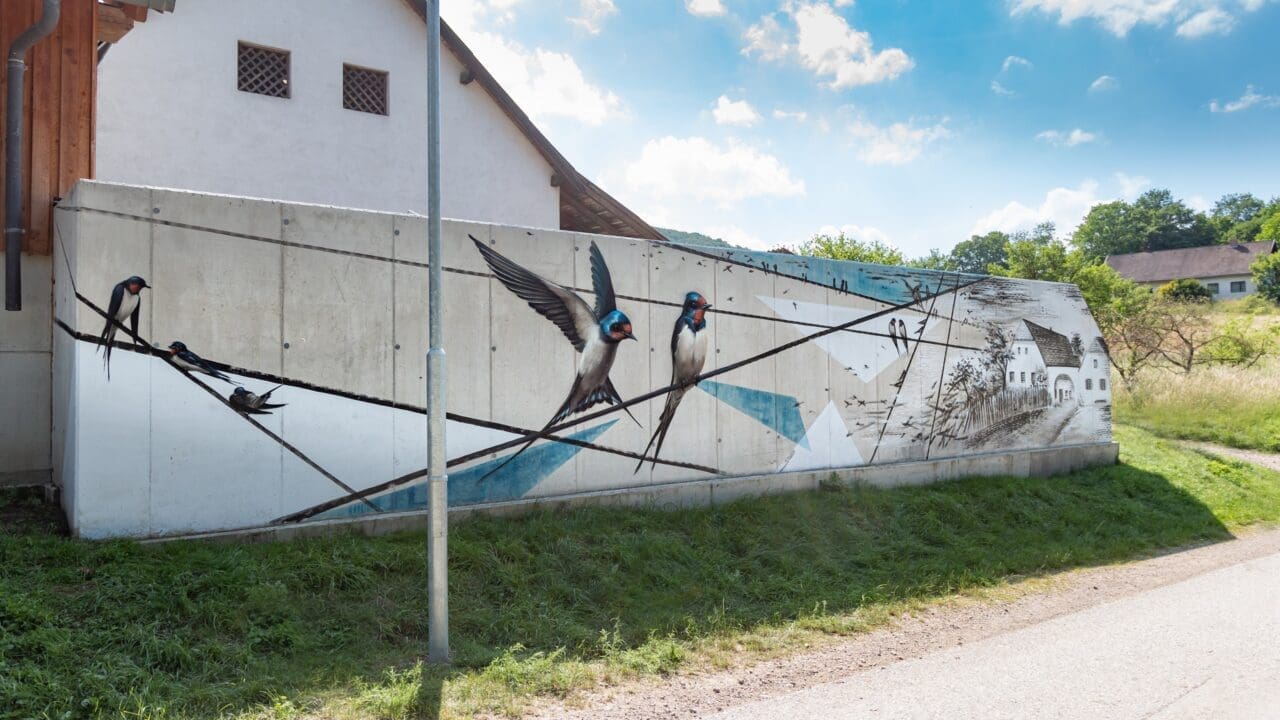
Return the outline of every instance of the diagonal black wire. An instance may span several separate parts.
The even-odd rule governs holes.
[[[155,349],[153,345],[107,313],[78,291],[65,246],[61,248],[74,294],[77,299],[119,330],[124,332],[137,343],[148,348],[148,354],[160,358],[167,364],[213,397],[220,403],[265,434],[336,485],[349,493],[357,493],[355,489],[332,474],[294,446],[247,414],[239,412],[226,398],[189,372],[175,363],[171,355]],[[59,318],[56,322],[60,327],[76,336],[80,335]],[[366,499],[362,501],[377,512],[382,512],[381,508]],[[61,245],[62,241],[60,231],[55,221],[55,230]]]
[[[568,419],[561,423],[536,432],[531,432],[496,445],[449,460],[446,466],[453,467],[508,448],[525,443],[532,439],[544,439],[563,430],[619,411],[634,405],[665,394],[676,386],[669,385],[594,412]],[[912,302],[886,308],[840,325],[830,327],[728,365],[703,373],[696,378],[696,382],[723,374],[801,345],[807,342],[907,308],[916,303]],[[350,502],[426,476],[428,470],[422,469],[401,476],[392,480],[347,496],[333,499],[304,510],[274,520],[273,524],[296,522]],[[954,292],[989,279],[984,277],[974,279],[945,291]],[[939,293],[930,299],[935,301]]]
[[[903,372],[893,400],[887,410],[885,419],[880,431],[875,448],[867,462],[869,464],[873,463],[883,440],[884,435],[888,428],[894,411],[898,404],[898,400],[902,392],[902,385],[905,381],[919,348],[918,338],[922,337],[927,326],[922,326],[917,333],[917,338]],[[931,296],[929,309],[925,314],[925,320],[933,316],[937,298],[942,294],[941,290],[945,276],[945,272],[939,276],[938,290]],[[958,294],[961,286],[957,287],[950,291],[953,295]]]
[[[927,439],[925,459],[929,459],[935,437],[934,433],[945,380],[947,359],[951,348],[951,339],[954,328],[956,306],[959,292],[952,295],[952,304],[948,322],[947,341],[944,348],[943,357],[939,374],[937,393],[934,397],[929,434]]]

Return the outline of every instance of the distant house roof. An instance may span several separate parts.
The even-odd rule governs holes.
[[[1070,341],[1066,336],[1027,320],[1023,320],[1026,328],[1037,347],[1047,367],[1067,367],[1080,368],[1081,358],[1075,352]]]
[[[1107,256],[1106,263],[1123,276],[1137,282],[1162,282],[1187,278],[1205,278],[1244,275],[1250,274],[1249,266],[1258,256],[1276,252],[1276,241],[1264,241],[1244,244],[1216,245],[1191,248]]]
[[[464,76],[457,80],[464,83],[477,82],[483,88],[553,169],[553,177],[548,180],[560,189],[560,203],[561,229],[573,231],[650,239],[665,242],[665,237],[631,210],[579,173],[543,134],[447,23],[441,21],[441,36],[443,43],[465,67]],[[402,0],[425,20],[425,0]]]

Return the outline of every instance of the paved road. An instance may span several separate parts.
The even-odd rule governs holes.
[[[996,719],[1036,719],[1280,720],[1280,552],[978,642],[852,675],[842,680],[727,709],[710,717],[720,720],[897,718]]]

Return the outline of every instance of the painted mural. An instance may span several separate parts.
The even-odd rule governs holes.
[[[446,346],[450,361],[449,495],[452,505],[490,503],[706,478],[914,461],[984,452],[1110,441],[1110,401],[1108,351],[1075,286],[715,248],[694,248],[638,240],[447,223]],[[397,249],[369,252],[362,237],[334,235],[345,211],[333,210],[304,237],[290,239],[198,226],[209,245],[223,240],[280,253],[279,300],[259,341],[280,350],[248,350],[268,363],[213,353],[236,322],[233,306],[200,295],[213,284],[185,283],[156,271],[165,222],[190,232],[194,224],[86,205],[60,208],[80,220],[71,247],[62,246],[75,291],[76,307],[58,306],[58,319],[75,355],[117,349],[114,379],[75,362],[78,390],[108,400],[146,382],[150,408],[116,407],[117,423],[154,427],[157,415],[201,408],[220,431],[151,435],[148,521],[103,533],[152,534],[341,518],[425,507],[425,417],[422,405],[424,297],[418,294],[426,263]],[[129,266],[107,238],[85,230],[106,219],[156,229],[154,256]],[[203,503],[176,520],[155,507],[167,484],[198,489]],[[143,309],[144,327],[198,340],[200,355],[183,340],[158,347],[138,332]],[[370,306],[355,307],[346,298],[380,297],[389,328],[370,327]],[[91,409],[76,418],[79,445],[100,431]],[[92,278],[84,276],[93,255],[121,258]],[[403,220],[365,213],[359,220],[388,230]],[[139,301],[144,267],[163,287]],[[76,329],[95,316],[107,328],[93,336]],[[90,294],[111,287],[107,311],[95,304]],[[266,501],[237,488],[277,487]],[[325,322],[352,339],[345,345],[327,342],[334,332]],[[226,480],[230,472],[260,473],[255,478]],[[284,204],[284,213],[321,213]],[[109,286],[111,269],[129,278]],[[214,252],[209,262],[238,262]]]

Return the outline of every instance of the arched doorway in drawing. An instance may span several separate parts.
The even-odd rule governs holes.
[[[1074,384],[1069,375],[1064,373],[1058,375],[1054,382],[1054,395],[1055,403],[1058,404],[1073,399],[1074,393]]]

